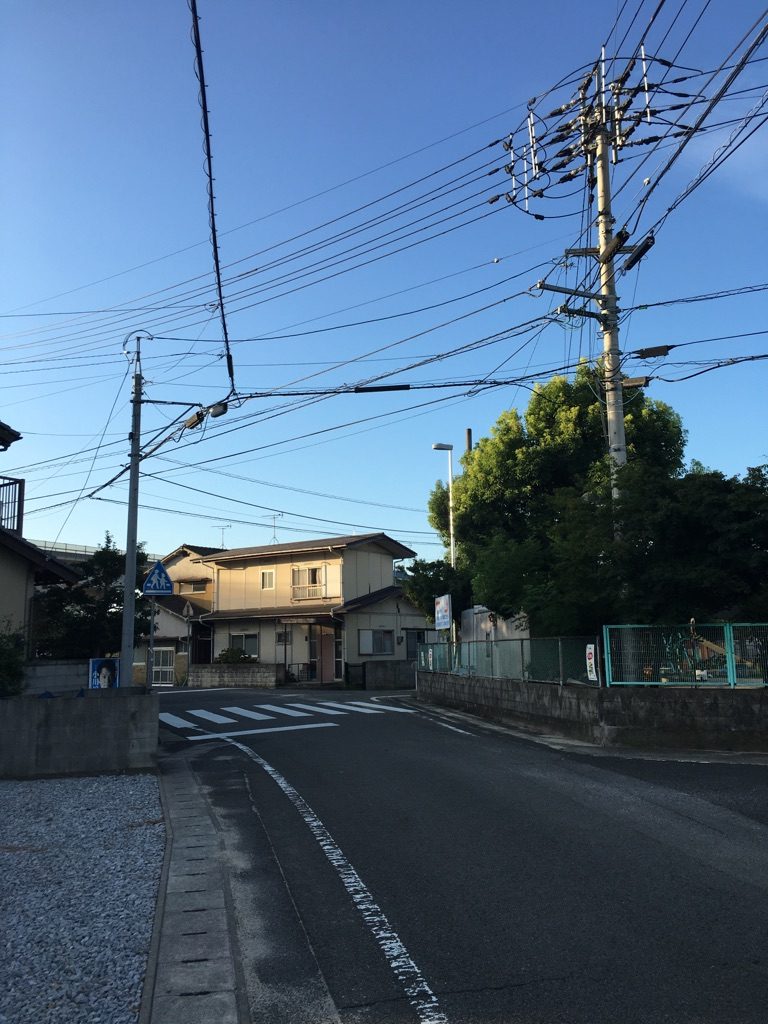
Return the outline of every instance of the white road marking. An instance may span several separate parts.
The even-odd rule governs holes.
[[[347,702],[343,703],[330,701],[322,701],[323,706],[327,706],[344,710],[357,712],[365,714],[375,714],[384,713],[380,710],[365,706],[363,707],[357,706],[351,702]]]
[[[199,729],[200,727],[177,716],[169,713],[159,713],[159,719],[165,724],[176,728],[191,729]]]
[[[303,703],[291,702],[291,707],[300,708],[318,713],[333,716],[342,715],[345,713],[343,712],[324,707],[320,704],[312,705]]]
[[[445,728],[458,733],[469,736],[475,735],[471,733],[454,726],[441,722],[436,723],[440,725]]]
[[[267,704],[265,705],[257,705],[261,708],[280,714],[292,717],[308,717],[307,713],[303,711],[291,710],[293,709],[287,707]]]
[[[218,733],[206,733],[188,737],[189,740],[220,740],[222,739],[230,741],[231,737],[240,736],[262,735],[262,734],[323,728],[330,727],[338,727],[338,723],[321,722],[317,723],[276,727],[265,727],[256,729],[233,731]]]
[[[185,713],[192,715],[217,724],[235,724],[235,719],[223,716],[216,713],[201,709],[199,710],[191,710],[187,709]]]
[[[294,805],[340,878],[347,892],[381,949],[391,970],[402,986],[421,1024],[448,1024],[448,1019],[440,1009],[437,999],[389,921],[358,874],[316,814],[290,783],[275,769],[257,754],[245,745],[229,740],[229,742],[262,767]]]
[[[260,713],[249,709],[234,706],[232,707],[224,707],[222,710],[245,717],[257,720],[270,720],[275,716]]]
[[[408,709],[400,707],[387,705],[374,701],[374,707],[385,711],[389,711],[409,714],[416,713],[414,709]],[[351,701],[350,703],[354,705],[361,705],[367,707],[371,706],[369,704],[359,701]]]

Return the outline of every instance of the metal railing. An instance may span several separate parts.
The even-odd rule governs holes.
[[[512,640],[420,644],[418,648],[417,668],[419,672],[435,672],[508,679],[600,686],[596,637],[555,637]]]
[[[603,627],[606,685],[655,685],[710,687],[751,687],[768,685],[768,623],[725,623],[700,625],[692,622],[681,626],[612,625]]]

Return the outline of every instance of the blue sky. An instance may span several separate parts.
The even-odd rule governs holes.
[[[154,335],[142,345],[145,392],[141,441],[168,440],[143,465],[139,538],[160,555],[185,542],[231,547],[383,529],[431,559],[443,552],[424,514],[429,491],[447,472],[446,454],[430,449],[433,442],[453,443],[457,460],[469,426],[478,440],[505,408],[526,406],[528,390],[513,384],[468,394],[468,386],[381,394],[341,394],[305,405],[279,394],[231,404],[227,415],[179,435],[172,425],[183,409],[222,400],[229,388],[213,285],[202,140],[189,11],[184,1],[104,3],[5,3],[0,16],[2,86],[6,101],[2,179],[4,273],[0,282],[0,417],[24,435],[3,457],[0,473],[27,479],[26,537],[97,545],[107,530],[124,543],[127,478],[97,491],[127,464],[131,368],[123,347],[132,330]],[[594,323],[551,324],[543,331],[453,354],[454,350],[546,313],[561,300],[529,291],[541,276],[574,286],[580,268],[557,266],[581,229],[583,191],[544,206],[542,222],[489,195],[510,187],[508,175],[480,180],[481,168],[504,153],[484,147],[521,126],[528,101],[593,64],[605,42],[608,55],[629,56],[657,2],[512,5],[500,2],[257,2],[199,0],[228,324],[238,393],[352,385],[385,373],[389,382],[428,385],[543,373],[600,351]],[[667,218],[648,257],[618,283],[621,309],[765,283],[766,135],[762,128]],[[648,392],[680,412],[689,436],[687,455],[731,475],[767,461],[764,363],[756,360],[672,383],[654,379]],[[688,69],[715,70],[761,16],[759,4],[721,1],[691,4],[666,3],[646,38],[647,52],[672,60]],[[756,293],[636,311],[622,322],[621,350],[762,331],[766,293]],[[730,125],[695,136],[649,198],[632,240],[637,242],[729,137]],[[627,361],[627,372],[677,379],[704,367],[677,363],[763,354],[768,334],[680,347],[663,364]],[[639,150],[626,151],[613,173],[617,224],[632,213],[680,140],[672,140],[638,170]],[[768,48],[763,46],[708,121],[733,120],[758,106],[768,83]],[[689,71],[679,90],[711,98],[720,82]],[[328,246],[329,236],[386,213],[378,228]],[[435,188],[434,205],[397,213],[393,208]],[[571,83],[551,93],[552,107],[573,95]]]

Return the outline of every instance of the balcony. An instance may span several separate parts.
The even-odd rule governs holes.
[[[317,585],[302,585],[292,586],[291,591],[291,597],[292,601],[300,601],[321,599],[326,596],[325,587],[322,583]]]
[[[22,537],[24,502],[24,480],[5,477],[0,477],[0,527],[5,529],[17,535]]]

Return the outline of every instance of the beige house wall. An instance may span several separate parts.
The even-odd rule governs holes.
[[[393,585],[393,562],[392,555],[382,551],[352,547],[345,552],[343,566],[344,599],[347,601]]]
[[[210,607],[213,599],[213,589],[214,571],[212,567],[197,560],[200,555],[179,554],[163,563],[168,574],[174,585],[174,592],[202,605]],[[207,580],[205,590],[201,591],[198,586],[193,586],[192,580],[198,583],[203,579]]]
[[[28,625],[27,618],[34,587],[34,578],[28,561],[6,549],[0,549],[0,627],[8,622],[12,629],[24,628]]]
[[[424,615],[403,599],[392,598],[378,603],[372,610],[365,609],[345,615],[346,631],[346,659],[355,663],[369,661],[394,660],[406,660],[407,645],[405,641],[405,631],[409,629],[426,630]],[[392,654],[379,654],[361,655],[359,651],[359,630],[392,630],[394,634],[394,648]]]
[[[320,569],[320,593],[313,592],[305,600],[315,604],[319,601],[327,601],[329,607],[341,603],[341,556],[331,554],[325,558],[319,553],[311,553],[305,557],[292,555],[269,560],[263,558],[235,566],[216,567],[217,584],[216,591],[216,611],[227,611],[248,608],[263,611],[293,605],[299,610],[303,601],[300,595],[294,594],[293,581],[293,569]],[[262,588],[263,573],[273,573],[273,588]]]

